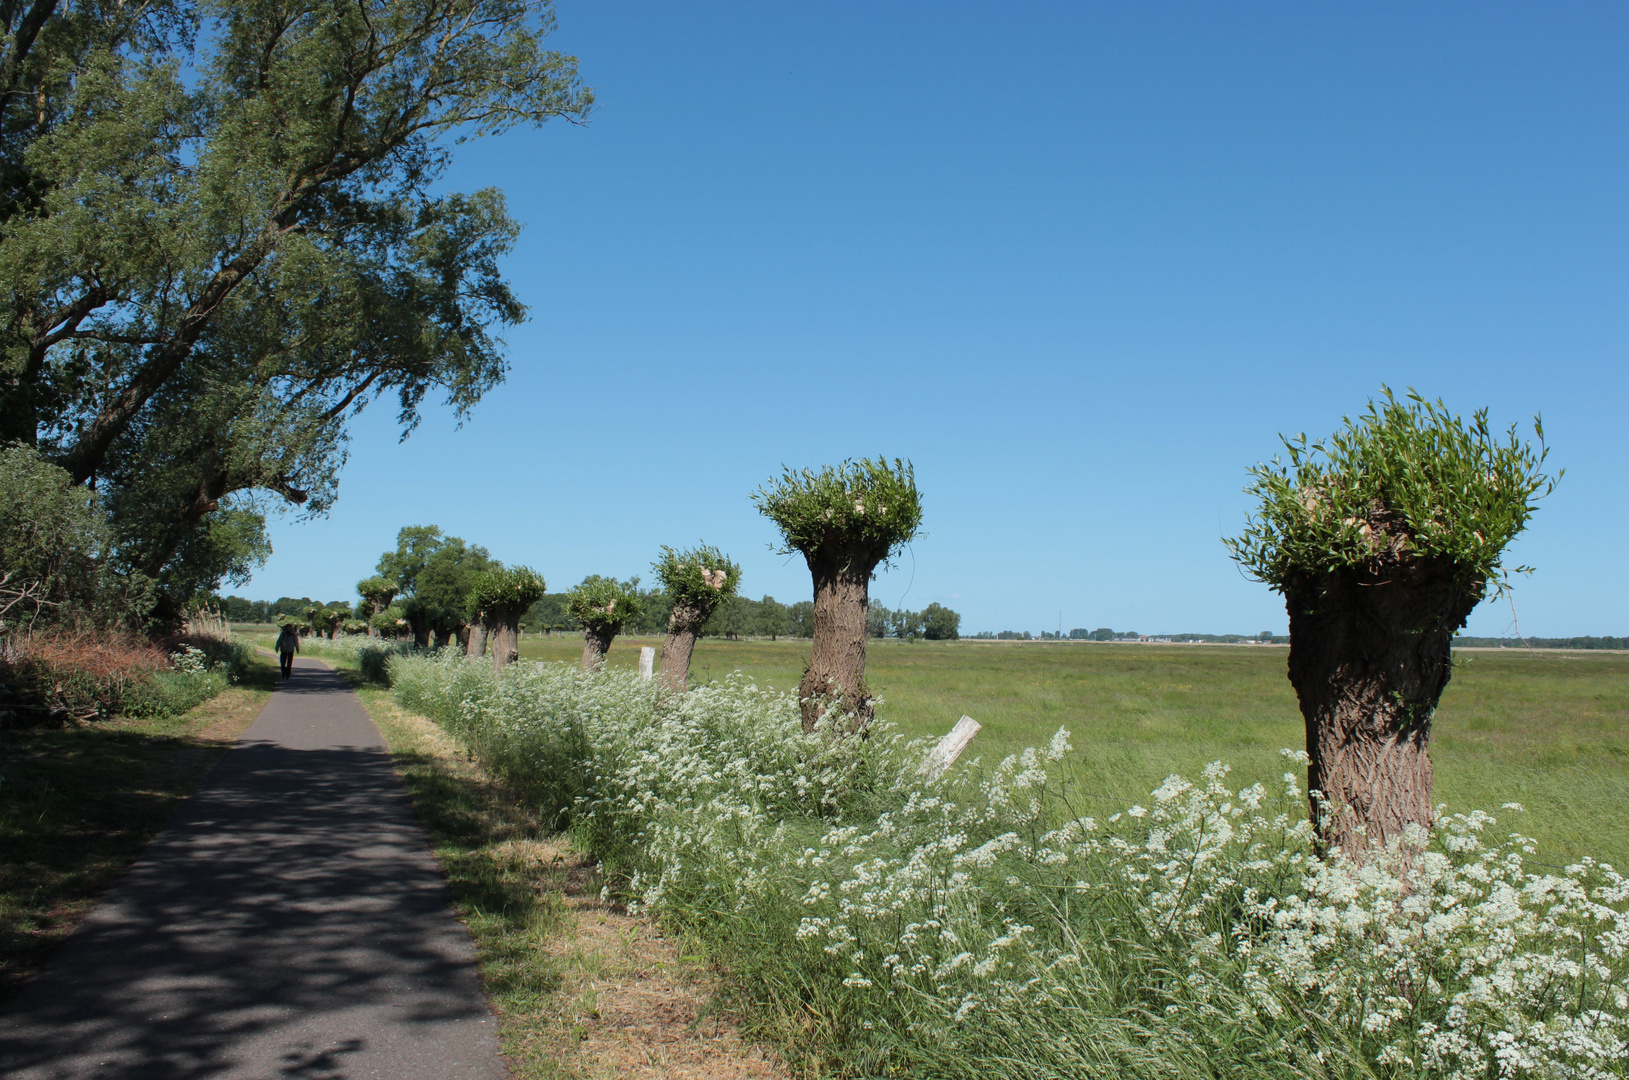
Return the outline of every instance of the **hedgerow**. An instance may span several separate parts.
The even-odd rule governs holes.
[[[455,657],[414,655],[389,660],[398,699],[434,718],[595,854],[625,899],[704,941],[764,1030],[827,1075],[992,1076],[1623,1077],[1629,1045],[1629,885],[1615,868],[1586,858],[1558,872],[1532,872],[1533,842],[1513,832],[1497,840],[1493,815],[1442,813],[1392,847],[1393,860],[1319,856],[1296,776],[1234,788],[1220,763],[1195,782],[1173,775],[1141,805],[1098,819],[1071,804],[1069,733],[992,765],[974,761],[931,783],[918,770],[925,748],[877,724],[870,739],[833,737],[841,716],[804,732],[797,698],[738,680],[673,695],[624,671],[581,672],[567,665],[515,664],[501,676]]]

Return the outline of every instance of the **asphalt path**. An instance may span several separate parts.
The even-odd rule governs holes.
[[[484,1080],[506,1076],[497,1051],[496,1024],[477,981],[472,940],[448,907],[445,884],[376,728],[344,681],[318,661],[297,660],[293,678],[280,686],[251,727],[42,972],[0,1016],[0,1076],[15,1080],[250,1078]]]

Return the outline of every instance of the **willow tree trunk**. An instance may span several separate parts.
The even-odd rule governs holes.
[[[705,615],[695,608],[676,602],[671,611],[668,630],[661,651],[661,668],[660,677],[663,684],[673,690],[682,692],[687,689],[688,672],[699,629],[705,621]]]
[[[873,565],[865,565],[852,558],[819,559],[808,557],[814,588],[813,625],[810,665],[799,685],[804,730],[813,730],[817,721],[833,706],[852,716],[853,731],[865,731],[875,712],[865,681],[866,629],[868,610],[868,587]]]
[[[485,612],[477,616],[478,621],[470,625],[466,650],[466,656],[477,658],[484,655],[487,647],[488,628],[485,622]]]
[[[441,649],[446,647],[451,637],[450,631],[446,628],[441,626],[434,627],[434,648]]]
[[[1286,583],[1285,593],[1290,619],[1289,677],[1297,693],[1306,728],[1309,796],[1322,841],[1357,859],[1399,838],[1410,824],[1429,828],[1433,822],[1432,771],[1429,748],[1431,718],[1451,675],[1451,638],[1483,595],[1485,581],[1458,581],[1449,567],[1429,565],[1391,566],[1383,576],[1351,571],[1320,580]]]
[[[427,615],[420,613],[409,614],[409,624],[416,647],[427,647],[429,643],[430,628]]]
[[[515,605],[503,604],[494,606],[489,618],[489,641],[493,655],[495,671],[500,671],[509,663],[518,659],[518,627],[522,612]]]
[[[587,671],[598,670],[603,664],[610,645],[615,636],[615,631],[584,627],[584,648],[580,664],[582,670]]]

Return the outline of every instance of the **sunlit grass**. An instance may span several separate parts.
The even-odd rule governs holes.
[[[913,735],[944,733],[965,712],[985,728],[967,753],[995,757],[1047,740],[1060,725],[1070,728],[1081,764],[1080,797],[1118,807],[1138,800],[1173,771],[1192,776],[1211,760],[1233,765],[1235,778],[1277,777],[1285,768],[1278,749],[1304,746],[1304,725],[1285,671],[1287,650],[1273,647],[881,641],[869,645],[868,678],[885,703],[878,713]],[[1437,799],[1459,809],[1494,809],[1515,800],[1528,808],[1518,826],[1540,840],[1539,861],[1559,864],[1587,853],[1629,866],[1629,669],[1629,653],[1463,649],[1432,728]],[[691,670],[693,684],[724,678],[736,670],[762,684],[794,687],[808,659],[808,641],[727,641],[709,638],[698,643]],[[582,651],[579,637],[529,637],[520,645],[523,658],[575,661]],[[660,638],[621,638],[613,642],[608,664],[634,667],[642,645],[660,647]]]

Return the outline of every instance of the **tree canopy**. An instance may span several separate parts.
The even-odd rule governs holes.
[[[1246,573],[1282,592],[1299,580],[1311,584],[1348,569],[1379,574],[1403,561],[1433,564],[1463,584],[1493,579],[1503,572],[1502,554],[1536,509],[1534,501],[1551,491],[1561,475],[1546,476],[1542,423],[1534,418],[1537,449],[1521,441],[1514,424],[1501,436],[1490,428],[1486,409],[1477,412],[1468,424],[1438,401],[1428,402],[1410,390],[1403,402],[1384,387],[1381,398],[1323,442],[1310,443],[1305,435],[1282,439],[1289,460],[1255,465],[1247,492],[1259,499],[1259,509],[1240,536],[1224,542]]]
[[[923,514],[911,463],[880,458],[846,460],[838,466],[826,466],[819,470],[783,468],[783,474],[760,487],[752,496],[753,503],[781,530],[784,542],[782,553],[799,552],[810,558],[819,552],[841,561],[862,563],[867,570],[886,560],[917,535]]]
[[[348,419],[380,396],[393,396],[405,435],[433,392],[461,416],[506,374],[499,331],[526,316],[496,264],[518,233],[496,189],[461,195],[434,190],[459,139],[588,114],[593,95],[579,84],[576,59],[544,48],[554,24],[549,0],[158,0],[145,4],[92,0],[79,4],[0,5],[0,279],[13,299],[0,323],[0,441],[21,441],[102,493],[121,558],[178,596],[244,572],[266,554],[264,514],[281,505],[320,515],[335,499]]]
[[[598,575],[590,575],[568,593],[568,608],[574,620],[584,627],[598,632],[614,634],[620,633],[624,626],[638,617],[642,607],[637,578],[624,581]]]
[[[715,547],[701,545],[680,551],[664,545],[661,557],[652,565],[664,592],[675,602],[689,609],[700,621],[705,621],[725,598],[735,596],[741,577],[740,567]]]

